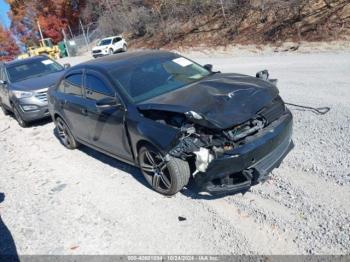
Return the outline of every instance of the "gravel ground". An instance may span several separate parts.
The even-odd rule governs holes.
[[[216,69],[226,72],[238,72],[254,75],[256,71],[267,68],[273,78],[278,78],[282,97],[288,102],[312,106],[330,106],[332,111],[325,115],[316,115],[310,111],[291,108],[295,118],[294,133],[295,148],[288,156],[279,169],[274,170],[270,180],[253,188],[244,195],[239,194],[217,198],[196,195],[191,189],[185,189],[174,197],[168,198],[154,192],[147,187],[140,172],[135,168],[85,147],[74,151],[66,150],[53,134],[53,124],[47,121],[40,122],[27,129],[20,128],[12,117],[0,114],[0,192],[5,193],[5,199],[0,205],[0,212],[2,220],[12,234],[19,254],[311,254],[350,254],[350,103],[350,52],[311,54],[274,54],[258,56],[200,56],[188,55],[201,63],[212,63]],[[82,61],[87,57],[68,60],[73,64]],[[179,216],[187,219],[179,222]],[[6,239],[0,234],[0,242]]]

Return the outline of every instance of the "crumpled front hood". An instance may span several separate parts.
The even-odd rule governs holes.
[[[183,113],[194,111],[203,117],[203,120],[192,119],[199,124],[211,128],[226,129],[244,122],[253,117],[261,109],[275,98],[278,94],[278,89],[272,84],[268,82],[254,77],[237,74],[215,74],[188,86],[145,101],[138,105],[139,109],[144,110],[150,109]]]
[[[58,72],[49,74],[43,76],[30,78],[19,82],[12,83],[11,85],[12,89],[16,90],[27,91],[33,91],[38,90],[49,87],[57,83],[59,80],[63,75],[65,71],[66,70],[63,70]]]

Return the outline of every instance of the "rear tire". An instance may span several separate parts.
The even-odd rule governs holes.
[[[124,44],[122,50],[122,52],[127,52],[127,46],[128,45]]]
[[[23,119],[19,112],[19,111],[15,105],[13,105],[13,111],[15,118],[20,126],[23,128],[29,127],[28,126],[28,122],[27,122],[24,120]]]
[[[138,160],[141,171],[145,178],[148,183],[155,191],[164,195],[173,195],[180,191],[186,184],[187,186],[190,176],[190,170],[188,162],[174,157],[170,156],[168,161],[165,161],[163,156],[161,154],[155,147],[148,145],[142,147],[139,151],[139,155]]]
[[[68,126],[62,118],[58,117],[57,117],[54,122],[55,124],[59,139],[62,144],[68,149],[72,150],[77,148],[78,147],[78,143],[75,139],[73,135]]]

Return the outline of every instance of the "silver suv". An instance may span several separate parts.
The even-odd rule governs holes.
[[[68,64],[62,66],[54,61],[45,56],[37,56],[31,58],[20,60],[16,60],[4,63],[0,63],[0,106],[5,115],[13,113],[20,126],[25,127],[32,121],[44,118],[49,117],[47,98],[47,92],[49,87],[56,84],[61,77],[69,66]]]

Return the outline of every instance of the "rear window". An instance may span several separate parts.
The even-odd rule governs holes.
[[[115,39],[114,37],[113,43],[116,43],[122,40],[120,37],[116,37]]]

